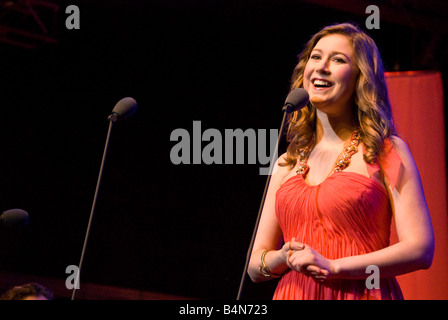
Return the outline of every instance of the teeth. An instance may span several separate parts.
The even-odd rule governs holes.
[[[315,80],[314,81],[314,85],[317,86],[324,86],[328,87],[331,86],[331,83],[323,80],[317,79]]]

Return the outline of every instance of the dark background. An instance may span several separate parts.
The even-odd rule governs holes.
[[[103,284],[195,298],[216,299],[234,299],[237,295],[244,264],[266,179],[258,174],[260,165],[172,165],[169,151],[177,143],[170,141],[171,131],[183,127],[192,134],[193,120],[201,121],[202,129],[215,128],[224,133],[224,129],[277,129],[281,121],[281,108],[289,89],[289,80],[299,53],[308,39],[322,27],[332,23],[352,21],[365,29],[366,5],[377,4],[381,10],[380,30],[366,30],[378,43],[387,71],[440,70],[446,83],[447,47],[442,40],[447,31],[434,22],[447,20],[447,10],[442,10],[442,1],[341,1],[338,7],[330,1],[254,0],[74,1],[81,11],[81,30],[66,30],[65,3],[61,2],[56,24],[57,44],[39,44],[32,49],[0,43],[0,211],[20,207],[30,213],[30,224],[17,230],[0,226],[0,270],[66,280],[66,266],[79,263],[108,128],[107,117],[119,99],[128,96],[135,98],[139,106],[134,117],[114,125],[80,282]],[[255,285],[247,281],[243,298],[271,298],[273,283]],[[427,19],[426,27],[418,18]]]

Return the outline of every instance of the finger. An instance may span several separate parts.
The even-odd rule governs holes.
[[[308,265],[306,269],[308,272],[316,274],[320,274],[322,273],[322,269],[317,266],[313,265]]]
[[[295,241],[294,237],[291,241],[290,243],[289,241],[289,246],[290,250],[303,250],[305,247],[306,246],[302,243]]]
[[[314,265],[309,265],[308,267],[307,265],[306,271],[308,274],[317,279],[327,279],[329,275],[329,271],[325,269],[320,268]]]
[[[294,237],[290,240],[289,245],[289,249],[292,250],[293,250],[292,245],[295,241],[295,237]]]
[[[293,255],[292,255],[286,260],[288,260],[288,264],[292,270],[299,272],[301,272],[304,267],[297,258]]]
[[[291,242],[288,242],[284,244],[283,249],[286,253],[288,257],[288,260],[294,252],[293,248],[290,246],[292,245]]]

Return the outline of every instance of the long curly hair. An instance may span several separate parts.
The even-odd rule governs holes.
[[[349,39],[353,49],[355,59],[359,72],[355,87],[354,97],[354,124],[360,128],[361,138],[365,148],[364,160],[368,163],[375,163],[380,155],[383,148],[384,140],[396,134],[387,88],[384,76],[384,67],[377,47],[373,39],[357,26],[350,23],[343,23],[327,26],[317,33],[309,40],[301,54],[298,56],[299,60],[293,72],[291,80],[291,89],[303,87],[303,79],[305,67],[316,44],[323,37],[334,34],[344,35]],[[288,119],[287,140],[289,144],[287,149],[286,162],[280,165],[295,167],[300,151],[311,143],[316,129],[316,108],[310,103],[300,111],[293,112]]]

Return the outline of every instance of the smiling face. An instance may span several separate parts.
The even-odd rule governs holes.
[[[324,37],[319,40],[313,49],[304,71],[303,86],[310,96],[310,100],[316,108],[324,112],[329,113],[338,114],[352,110],[354,89],[359,72],[355,59],[353,49],[349,39],[345,35],[333,34]]]

